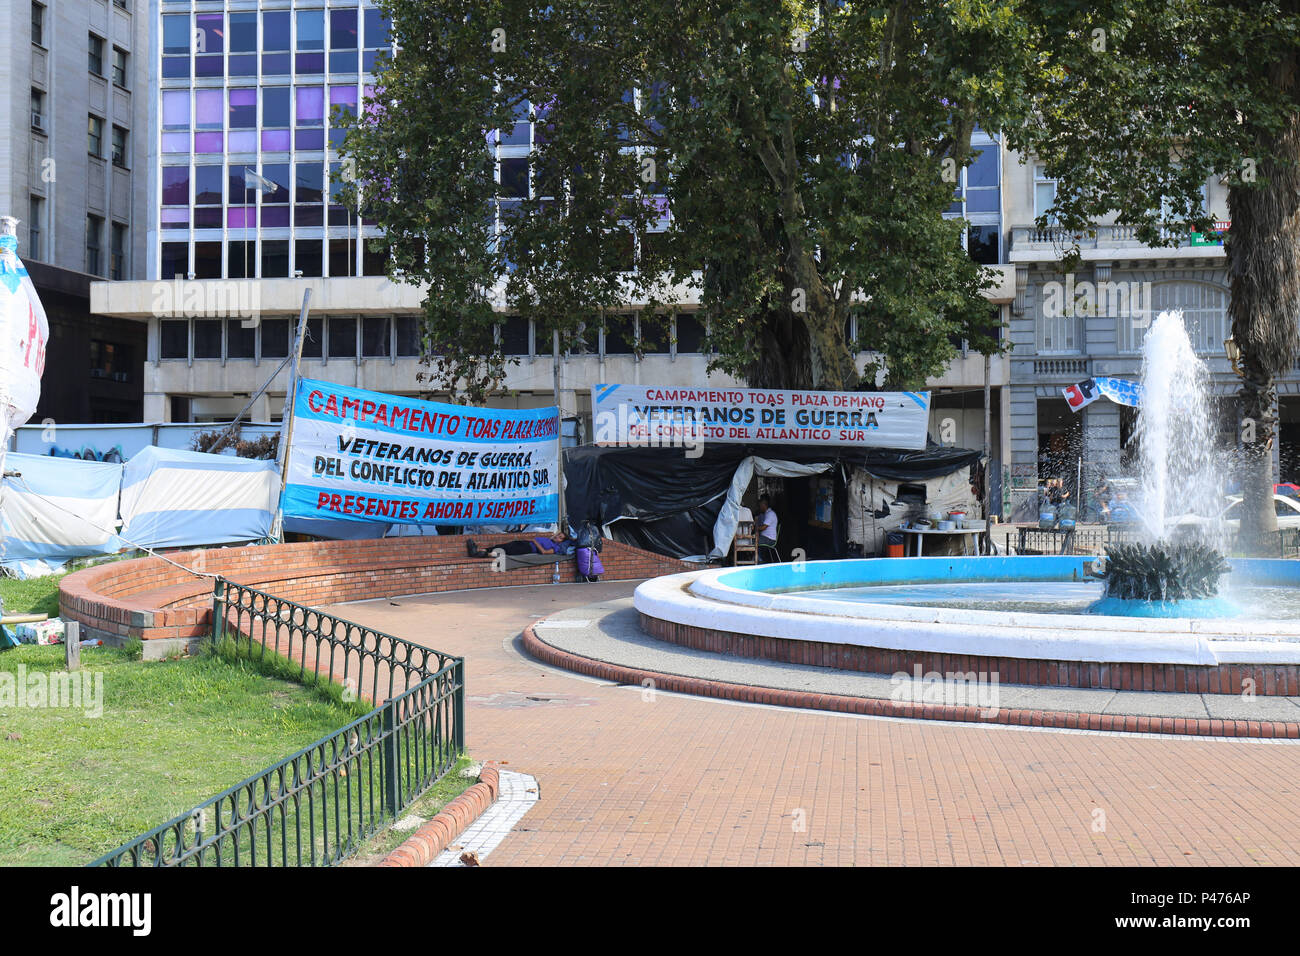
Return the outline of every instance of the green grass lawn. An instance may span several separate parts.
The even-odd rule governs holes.
[[[90,861],[364,714],[369,708],[361,702],[343,703],[338,686],[305,687],[277,676],[275,665],[253,663],[228,652],[160,662],[141,662],[129,648],[85,648],[82,655],[83,671],[103,674],[103,715],[93,718],[80,709],[39,709],[0,702],[0,865],[80,865]],[[64,648],[24,646],[0,653],[0,671],[16,675],[21,663],[28,673],[62,671]],[[54,578],[30,582],[3,581],[7,611],[44,610]]]
[[[401,812],[400,817],[415,816],[426,822],[445,806],[479,780],[461,774],[473,763],[468,756],[461,756],[450,771]],[[354,856],[343,862],[343,866],[375,866],[415,832],[417,828],[398,831],[389,826],[375,835],[360,848]]]
[[[0,575],[0,600],[3,604],[5,614],[48,614],[51,618],[59,616],[57,586],[64,574],[57,574],[26,580],[20,580]]]

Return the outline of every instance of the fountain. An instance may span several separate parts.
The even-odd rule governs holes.
[[[1064,555],[848,559],[708,570],[654,579],[639,586],[634,600],[644,629],[662,639],[707,649],[726,647],[751,656],[886,673],[922,665],[927,669],[989,670],[1006,682],[1240,694],[1247,681],[1255,694],[1300,694],[1300,560],[1224,558],[1227,531],[1221,518],[1223,500],[1205,364],[1194,353],[1179,313],[1162,313],[1151,327],[1144,349],[1142,408],[1139,421],[1141,483],[1134,543],[1111,548],[1106,559]],[[1218,591],[1224,576],[1232,602]]]
[[[1208,465],[1215,458],[1215,431],[1210,400],[1208,368],[1193,349],[1181,312],[1162,312],[1152,324],[1143,345],[1142,398],[1137,430],[1141,482],[1137,510],[1140,537],[1137,542],[1108,548],[1104,569],[1097,574],[1105,581],[1105,596],[1089,608],[1090,613],[1127,616],[1174,617],[1232,617],[1238,609],[1231,602],[1217,597],[1220,577],[1231,569],[1221,552],[1227,536],[1220,515],[1223,496],[1216,469]]]

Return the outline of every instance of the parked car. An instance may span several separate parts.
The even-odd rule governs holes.
[[[1273,503],[1279,529],[1300,529],[1300,499],[1281,494],[1273,494]],[[1220,516],[1228,528],[1236,530],[1241,522],[1243,496],[1234,494],[1226,497],[1227,503]],[[1209,520],[1199,515],[1187,514],[1178,517],[1174,522],[1181,527],[1206,523]]]

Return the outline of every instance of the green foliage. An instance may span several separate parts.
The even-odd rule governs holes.
[[[1038,62],[1017,1],[866,5],[854,3],[647,0],[634,8],[602,0],[548,6],[447,0],[380,0],[400,49],[377,75],[375,92],[342,150],[358,173],[349,197],[385,230],[395,277],[429,286],[424,311],[426,378],[478,400],[500,384],[507,366],[492,333],[502,307],[536,320],[540,342],[557,329],[567,347],[629,302],[644,303],[643,327],[672,314],[689,286],[711,328],[715,367],[770,386],[850,388],[860,383],[844,328],[852,310],[859,313],[860,346],[880,353],[864,384],[913,387],[942,370],[953,354],[951,336],[992,352],[986,273],[960,249],[961,223],[942,219],[965,164],[977,120],[992,130],[1022,119]],[[519,116],[537,118],[544,141],[533,145],[531,194],[518,202],[503,196],[487,141]],[[509,215],[501,235],[492,235],[494,205],[503,199]]]
[[[1174,543],[1117,545],[1108,548],[1104,575],[1107,596],[1128,600],[1157,601],[1170,601],[1211,598],[1217,594],[1219,577],[1231,570],[1224,556],[1214,548],[1198,542],[1187,541]]]

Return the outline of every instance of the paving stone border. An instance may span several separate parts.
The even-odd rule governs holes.
[[[500,792],[499,773],[495,765],[485,764],[480,773],[479,780],[449,803],[431,819],[420,827],[377,865],[381,867],[427,867],[496,801]]]
[[[531,624],[522,633],[523,648],[536,659],[559,668],[622,684],[653,687],[659,690],[727,700],[865,715],[1079,730],[1207,736],[1300,739],[1300,722],[1214,719],[1089,713],[1028,709],[1000,709],[990,718],[980,706],[936,704],[830,694],[738,684],[635,668],[577,655],[542,641]]]

